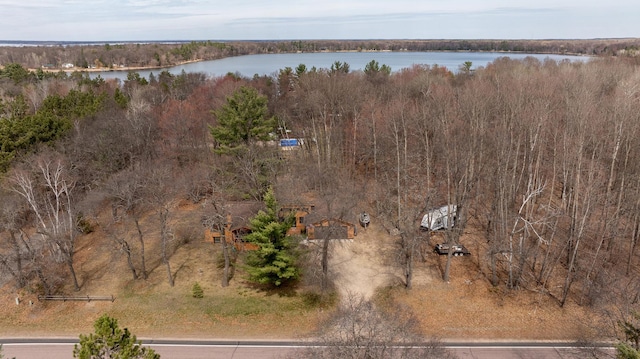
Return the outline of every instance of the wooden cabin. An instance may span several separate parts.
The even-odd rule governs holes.
[[[278,215],[281,219],[293,214],[295,219],[293,226],[287,231],[287,235],[297,235],[304,234],[306,230],[305,217],[314,209],[313,205],[300,206],[290,205],[280,207]]]
[[[259,249],[257,244],[244,241],[244,235],[250,233],[250,228],[243,226],[232,228],[233,224],[231,215],[227,215],[227,220],[222,233],[218,231],[213,231],[209,228],[205,228],[205,242],[220,243],[223,239],[229,244],[233,245],[236,250],[241,251]]]

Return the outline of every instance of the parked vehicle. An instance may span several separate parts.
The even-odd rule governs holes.
[[[455,224],[457,207],[458,206],[450,204],[431,210],[424,215],[421,222],[421,229],[435,231],[435,230],[448,229],[452,228]]]
[[[435,252],[440,255],[448,255],[451,249],[453,257],[454,256],[461,256],[470,255],[470,253],[467,248],[462,245],[458,244],[454,245],[444,244],[437,244],[434,249]]]

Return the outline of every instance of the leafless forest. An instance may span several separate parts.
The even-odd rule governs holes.
[[[131,278],[146,278],[145,247],[149,241],[162,241],[163,262],[171,279],[168,218],[179,200],[211,204],[211,213],[223,213],[226,202],[260,198],[267,186],[274,186],[281,202],[306,203],[308,193],[320,198],[334,218],[363,208],[397,233],[406,287],[410,288],[418,245],[430,235],[418,229],[420,218],[426,209],[449,203],[458,204],[458,220],[454,229],[444,234],[449,242],[479,241],[488,250],[480,255],[480,270],[493,285],[509,291],[530,290],[542,292],[556,299],[559,307],[570,301],[597,308],[616,304],[620,308],[637,307],[640,294],[640,263],[637,247],[640,230],[640,65],[637,57],[598,57],[586,63],[500,59],[474,72],[417,66],[389,74],[375,67],[363,72],[350,72],[347,65],[311,71],[302,66],[282,69],[277,76],[208,78],[200,74],[172,75],[166,72],[149,81],[132,76],[122,83],[78,78],[33,78],[18,82],[5,78],[0,79],[0,118],[7,127],[38,112],[49,96],[66,96],[72,91],[89,92],[101,98],[100,107],[89,115],[77,115],[64,135],[49,144],[37,144],[17,154],[2,179],[0,226],[0,274],[18,287],[31,286],[45,293],[55,293],[64,286],[79,287],[74,268],[74,246],[82,234],[98,226],[106,230],[118,250],[126,254]],[[303,147],[284,153],[275,146],[258,142],[241,156],[215,155],[209,127],[218,123],[214,113],[240,86],[251,86],[267,97],[270,113],[278,119],[278,136],[303,139]],[[158,217],[160,238],[145,238],[140,221],[147,214]],[[24,62],[26,67],[41,67],[42,59],[23,60],[20,50],[14,55],[1,54],[0,61]],[[130,238],[112,224],[122,223],[139,234]],[[110,222],[97,222],[98,214],[108,211]],[[155,56],[144,53],[138,63]],[[116,57],[102,63],[120,63]]]

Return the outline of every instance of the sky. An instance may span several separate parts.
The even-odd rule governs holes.
[[[154,41],[177,40],[268,40],[357,39],[578,39],[640,37],[640,0],[541,0],[533,1],[511,0],[316,0],[40,0],[0,0],[0,40],[31,41]]]

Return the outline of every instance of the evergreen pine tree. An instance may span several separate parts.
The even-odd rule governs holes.
[[[227,99],[226,104],[216,111],[214,111],[218,121],[218,125],[210,128],[210,132],[217,143],[217,147],[215,151],[220,154],[237,154],[255,141],[264,141],[269,139],[270,133],[274,131],[276,123],[275,118],[267,116],[268,110],[268,99],[264,96],[260,95],[254,87],[243,86]]]
[[[73,354],[74,358],[87,359],[104,359],[108,358],[113,359],[159,359],[160,357],[154,350],[143,346],[127,328],[122,329],[118,327],[118,323],[116,319],[112,318],[105,314],[98,318],[94,324],[95,333],[87,335],[80,335],[80,342],[74,346]]]
[[[204,297],[204,293],[202,288],[199,284],[198,282],[195,282],[192,288],[192,294],[193,298],[202,298]]]
[[[299,271],[296,265],[296,257],[293,239],[285,234],[292,223],[291,217],[280,221],[278,217],[278,205],[273,190],[269,189],[263,198],[267,209],[259,212],[250,222],[252,232],[244,238],[258,245],[258,249],[249,253],[246,262],[250,280],[257,283],[278,286],[295,281],[299,276]]]

